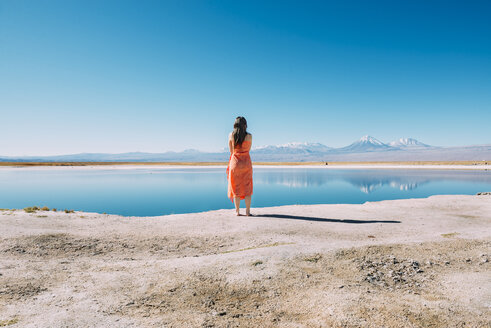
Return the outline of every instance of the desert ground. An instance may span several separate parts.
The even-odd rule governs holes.
[[[253,209],[254,217],[236,217],[233,210],[154,217],[124,217],[97,213],[9,210],[0,210],[0,326],[17,327],[489,327],[491,323],[491,195],[462,196],[458,195],[364,203],[360,205],[300,205]]]

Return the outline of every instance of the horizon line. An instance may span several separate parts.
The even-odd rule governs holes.
[[[222,153],[227,153],[228,151],[225,146],[224,148],[213,151],[205,151],[192,148],[188,148],[181,150],[170,150],[158,152],[148,151],[140,151],[138,150],[134,151],[112,152],[86,152],[88,151],[73,153],[45,154],[43,155],[4,155],[0,154],[0,158],[7,158],[11,159],[27,157],[52,157],[63,156],[86,155],[111,155],[134,154],[154,154],[156,155],[170,153],[181,153],[193,151],[205,154]],[[316,144],[324,146],[333,150],[339,150],[348,147],[360,140],[358,140],[348,145],[340,147],[330,147],[324,144],[317,142],[290,142],[285,144],[267,145],[254,147],[250,150],[253,151],[267,147],[283,147],[292,144],[304,144],[302,145]],[[485,143],[481,144],[475,144],[459,146],[440,146],[426,145],[430,148],[441,148],[439,149],[455,148],[476,147],[491,146],[491,143]],[[404,147],[398,147],[390,146],[388,142],[384,144],[397,149],[404,149]]]

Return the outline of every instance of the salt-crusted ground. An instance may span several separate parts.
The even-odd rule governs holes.
[[[387,201],[357,205],[327,205],[289,206],[254,209],[255,217],[235,217],[232,210],[146,218],[83,213],[0,211],[0,326],[19,327],[488,327],[491,323],[491,195],[475,196],[436,196],[425,199]]]

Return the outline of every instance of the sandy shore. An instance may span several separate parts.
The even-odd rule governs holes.
[[[71,214],[39,211],[35,213],[0,210],[0,326],[19,327],[466,327],[488,327],[491,322],[491,275],[490,271],[491,221],[491,195],[478,196],[435,196],[425,199],[385,201],[355,205],[315,205],[289,206],[254,209],[255,217],[235,217],[232,210],[145,218],[76,212]]]

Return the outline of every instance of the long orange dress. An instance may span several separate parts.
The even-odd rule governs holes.
[[[228,188],[228,196],[233,203],[235,197],[239,197],[242,199],[253,194],[253,182],[252,177],[253,173],[252,168],[252,164],[249,152],[252,142],[249,140],[244,140],[241,145],[235,145],[233,153],[230,157],[229,163],[227,168]]]

